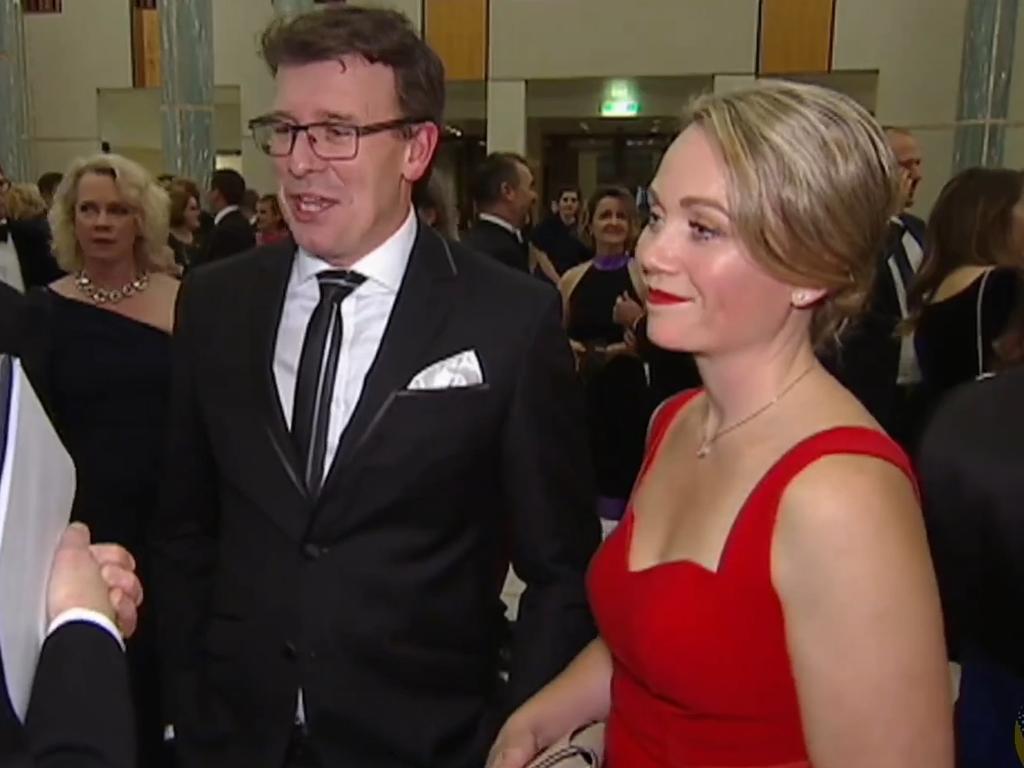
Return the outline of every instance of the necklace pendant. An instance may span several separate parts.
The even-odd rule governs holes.
[[[695,456],[699,459],[704,459],[709,455],[710,451],[710,443],[706,442],[702,442],[698,449]]]

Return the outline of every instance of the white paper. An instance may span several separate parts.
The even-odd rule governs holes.
[[[47,625],[46,596],[50,568],[60,538],[68,523],[75,490],[74,466],[17,361],[13,361],[11,398],[7,442],[0,482],[0,648],[10,700],[17,715],[24,720],[30,697],[32,684]]]
[[[19,261],[11,239],[9,237],[6,242],[0,242],[0,282],[4,282],[20,292],[24,292],[24,285]]]

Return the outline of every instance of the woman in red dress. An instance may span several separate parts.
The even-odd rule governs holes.
[[[859,403],[824,370],[814,351],[862,306],[897,196],[893,161],[881,130],[867,112],[843,95],[809,85],[766,82],[744,91],[703,97],[693,107],[690,124],[665,155],[650,191],[653,215],[636,249],[649,286],[647,335],[660,347],[694,353],[706,389],[669,399],[653,418],[645,464],[623,522],[595,557],[589,576],[591,602],[601,635],[564,672],[510,717],[492,750],[491,766],[518,768],[566,732],[591,720],[606,720],[606,763],[613,768],[725,768],[778,766],[828,768],[949,768],[953,764],[952,709],[938,597],[914,481],[907,459]]]

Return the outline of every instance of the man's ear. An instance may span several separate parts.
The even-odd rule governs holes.
[[[439,142],[440,136],[438,126],[432,123],[424,123],[412,128],[413,132],[407,143],[404,174],[410,181],[415,182],[424,176],[429,168]]]

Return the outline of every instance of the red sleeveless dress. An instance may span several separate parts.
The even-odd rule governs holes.
[[[632,573],[627,566],[633,527],[633,507],[594,558],[588,576],[588,592],[600,632],[613,657],[611,708],[606,734],[606,765],[610,768],[796,768],[809,765],[794,681],[786,643],[783,612],[771,582],[770,559],[773,531],[781,496],[792,478],[822,456],[841,454],[867,455],[893,463],[914,480],[910,464],[902,450],[885,435],[865,428],[841,427],[817,434],[796,445],[767,472],[743,505],[725,543],[717,572],[687,560],[662,564]],[[686,392],[669,401],[656,417],[641,476],[646,472],[676,414],[698,393]]]

